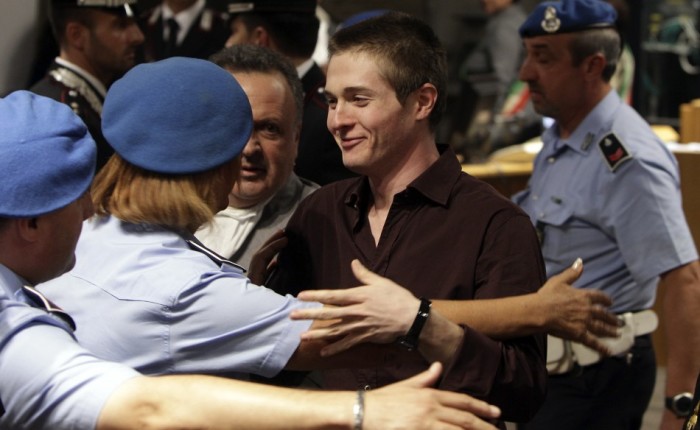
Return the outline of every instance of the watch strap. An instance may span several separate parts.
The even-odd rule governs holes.
[[[430,314],[431,305],[431,301],[424,298],[420,298],[420,304],[419,309],[412,325],[406,335],[403,336],[398,339],[398,343],[409,351],[412,351],[418,348],[419,338],[423,328]]]

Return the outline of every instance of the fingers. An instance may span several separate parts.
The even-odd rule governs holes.
[[[588,297],[592,304],[602,305],[600,306],[608,307],[612,305],[612,301],[610,297],[606,294],[600,291],[596,290],[586,290]]]
[[[296,309],[290,312],[290,318],[294,320],[333,320],[342,318],[352,316],[347,308],[328,307],[302,309]]]
[[[604,356],[609,356],[611,352],[608,347],[604,344],[595,336],[588,332],[587,332],[580,338],[580,342],[584,345],[594,350],[600,354]]]
[[[333,306],[345,306],[357,303],[361,301],[361,297],[358,296],[359,291],[355,288],[354,289],[338,290],[309,290],[300,292],[297,296],[298,299],[304,301],[314,301]]]
[[[443,370],[443,365],[439,362],[434,362],[428,369],[412,377],[396,383],[393,385],[400,386],[419,388],[431,387],[434,386]]]
[[[382,280],[383,278],[368,269],[358,260],[354,259],[351,263],[351,268],[357,280],[361,282],[361,284],[366,285]]]
[[[587,330],[593,334],[600,337],[618,337],[619,321],[616,315],[600,307],[596,306],[593,310],[591,318],[587,324]]]
[[[563,283],[572,284],[579,278],[582,273],[583,269],[583,265],[582,261],[579,257],[571,266],[560,273],[551,277],[547,283],[554,281],[558,283]]]
[[[444,423],[457,426],[464,429],[494,429],[494,427],[482,419],[494,419],[499,417],[501,413],[500,409],[483,401],[476,399],[464,394],[442,391],[436,391],[435,394],[436,399],[442,406],[438,414],[438,419]]]

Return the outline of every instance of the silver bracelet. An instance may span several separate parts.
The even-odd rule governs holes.
[[[364,412],[364,401],[365,391],[361,389],[357,391],[356,401],[353,408],[354,422],[354,430],[362,430],[363,426]]]

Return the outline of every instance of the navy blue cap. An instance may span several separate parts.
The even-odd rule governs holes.
[[[90,185],[95,172],[96,146],[84,123],[67,105],[27,91],[16,91],[0,100],[0,170],[2,177],[0,183],[0,216],[25,218],[39,216],[65,207],[83,195]]]
[[[228,0],[228,12],[233,14],[238,13],[254,12],[259,13],[298,13],[315,15],[317,0],[260,0],[250,1]]]
[[[253,127],[251,107],[244,91],[230,73],[211,62],[193,58],[173,57],[161,61],[137,65],[111,86],[105,99],[102,115],[102,130],[107,141],[121,157],[133,165],[154,172],[166,174],[187,174],[205,171],[225,163],[238,155],[247,143]]]
[[[519,30],[521,37],[530,37],[544,35],[575,32],[595,28],[607,28],[614,27],[617,16],[615,9],[609,2],[598,0],[564,0],[560,1],[546,1],[538,4],[521,26]]]

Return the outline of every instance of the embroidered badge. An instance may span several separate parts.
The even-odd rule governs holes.
[[[599,142],[598,146],[609,168],[613,172],[626,160],[631,158],[629,153],[614,133],[609,133]]]
[[[556,9],[550,6],[545,9],[544,18],[541,22],[541,26],[544,31],[548,33],[553,33],[559,30],[561,23],[557,16]]]

